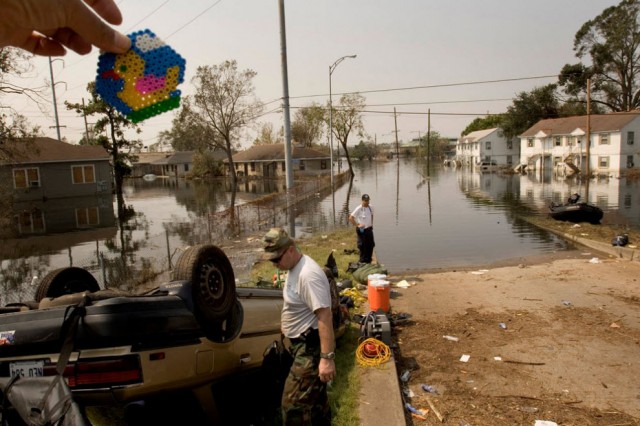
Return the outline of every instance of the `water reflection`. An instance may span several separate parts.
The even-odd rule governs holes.
[[[264,200],[250,209],[235,209],[233,223],[237,223],[241,232],[255,233],[273,226],[292,226],[296,237],[347,225],[347,217],[360,201],[361,195],[368,192],[375,211],[376,255],[391,270],[476,265],[568,248],[567,244],[553,235],[532,226],[520,219],[522,213],[546,215],[548,202],[564,200],[570,193],[577,192],[584,196],[586,189],[583,182],[558,178],[550,174],[506,175],[447,168],[417,160],[403,158],[387,162],[369,161],[354,163],[356,175],[332,193],[311,187],[311,196],[288,210],[264,194],[286,193],[285,181],[249,181],[241,183],[237,189],[237,204],[242,205],[258,199]],[[9,236],[5,233],[1,247],[0,289],[4,292],[27,293],[32,281],[52,269],[68,266],[88,267],[101,283],[131,282],[130,269],[136,280],[165,269],[176,260],[184,246],[205,243],[222,244],[227,238],[237,238],[237,234],[229,230],[230,187],[226,180],[191,182],[175,179],[157,179],[151,182],[140,179],[126,181],[124,187],[125,215],[117,222],[111,197],[31,204],[19,207],[22,216]],[[591,181],[588,199],[605,211],[603,223],[640,226],[640,190],[638,182],[628,182],[622,178]],[[250,265],[251,259],[237,266],[236,276],[241,276]]]

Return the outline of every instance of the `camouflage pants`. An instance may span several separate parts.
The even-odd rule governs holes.
[[[301,342],[292,345],[290,349],[294,360],[284,386],[282,401],[283,425],[331,425],[331,412],[328,401],[326,384],[320,381],[318,369],[320,350],[319,344],[311,345]]]

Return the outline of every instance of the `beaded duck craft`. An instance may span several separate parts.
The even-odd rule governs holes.
[[[131,49],[124,54],[102,53],[99,58],[96,82],[96,90],[103,100],[127,117],[131,121],[136,123],[170,110],[179,107],[181,92],[176,87],[184,81],[184,77],[186,61],[152,32],[148,29],[128,35],[132,42]]]

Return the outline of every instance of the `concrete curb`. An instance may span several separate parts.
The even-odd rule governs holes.
[[[359,410],[360,425],[366,426],[373,425],[398,426],[405,426],[406,422],[400,384],[398,377],[396,361],[392,351],[391,357],[388,362],[378,367],[369,367],[357,366],[360,373],[360,381]],[[366,311],[369,312],[369,306],[366,302]]]

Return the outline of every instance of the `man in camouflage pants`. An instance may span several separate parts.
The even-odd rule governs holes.
[[[331,425],[331,414],[327,394],[327,383],[333,380],[336,374],[334,359],[335,342],[334,338],[331,305],[330,286],[325,274],[321,267],[310,257],[299,252],[293,241],[282,228],[273,228],[264,236],[265,250],[264,259],[272,262],[280,269],[288,271],[283,292],[284,302],[281,319],[282,332],[292,343],[290,350],[294,358],[290,371],[285,383],[282,399],[283,424],[288,425]]]

